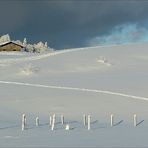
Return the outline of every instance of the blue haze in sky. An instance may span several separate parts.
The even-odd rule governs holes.
[[[122,44],[135,43],[139,42],[140,43],[144,42],[148,42],[148,32],[147,28],[140,26],[139,26],[136,24],[126,24],[118,26],[117,26],[112,29],[108,34],[96,37],[95,37],[92,39],[88,41],[90,46],[99,45],[103,45]]]

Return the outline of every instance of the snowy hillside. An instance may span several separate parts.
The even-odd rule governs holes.
[[[39,54],[10,52],[11,53],[1,52],[0,55],[0,100],[0,146],[15,146],[60,146],[87,147],[93,146],[114,147],[147,146],[148,144],[147,138],[148,118],[147,114],[148,110],[148,68],[148,43],[142,44],[133,44],[127,45],[94,47],[64,50]],[[87,127],[83,127],[83,114],[91,114],[91,130],[87,131]],[[54,131],[53,132],[49,126],[49,116],[55,113],[57,117]],[[72,130],[66,131],[60,122],[60,116],[62,113],[65,117],[65,121],[72,127]],[[27,117],[27,129],[21,132],[21,117],[24,112]],[[35,120],[36,116],[39,116],[41,125],[38,127],[35,126]],[[114,126],[110,127],[110,115],[114,113]],[[133,114],[137,114],[137,126],[134,128],[133,121]]]

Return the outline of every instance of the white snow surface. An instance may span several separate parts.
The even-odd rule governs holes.
[[[147,92],[148,84],[148,46],[147,42],[142,44],[135,44],[112,46],[106,46],[72,49],[36,54],[38,53],[12,52],[1,52],[0,55],[0,111],[0,147],[84,147],[144,147],[148,146],[148,142],[147,140],[148,134],[147,130],[148,126],[148,90]],[[91,130],[87,131],[87,127],[83,127],[83,114],[91,114]],[[27,128],[25,131],[21,131],[21,116],[24,112],[27,117]],[[51,131],[51,127],[49,127],[49,116],[55,114],[56,114],[56,119],[55,130]],[[114,126],[110,128],[110,115],[114,113]],[[133,114],[137,114],[137,126],[134,128],[133,119]],[[64,115],[65,119],[65,125],[60,124],[60,115]],[[39,128],[35,126],[35,117],[39,117],[40,124]],[[65,130],[66,125],[70,125],[70,130]]]

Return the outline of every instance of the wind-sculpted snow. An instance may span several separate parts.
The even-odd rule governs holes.
[[[4,56],[2,55],[6,56],[4,55],[9,56],[23,56],[25,54],[22,52],[11,52],[13,51],[9,52],[2,51],[1,53],[0,51],[0,57],[1,55]]]
[[[31,61],[38,60],[46,58],[53,56],[54,56],[67,53],[71,52],[75,52],[79,51],[84,50],[94,49],[99,47],[100,48],[105,47],[109,47],[111,46],[98,46],[94,47],[87,47],[81,48],[67,49],[62,50],[58,51],[54,51],[47,53],[47,52],[43,54],[33,55],[35,56],[24,57],[12,59],[10,58],[0,60],[0,63],[9,63],[9,64],[25,61]],[[119,45],[112,45],[111,47],[114,47],[115,46],[115,47]]]
[[[28,86],[35,87],[46,88],[55,89],[68,90],[81,91],[88,92],[97,93],[101,93],[105,94],[112,95],[120,96],[133,99],[143,100],[148,101],[148,98],[146,97],[137,96],[133,95],[125,94],[118,92],[114,92],[106,90],[98,90],[94,89],[80,88],[73,87],[57,86],[50,85],[34,84],[20,82],[6,81],[0,81],[1,84],[8,84],[17,85]]]
[[[11,64],[25,61],[31,61],[38,60],[46,58],[53,56],[54,56],[67,53],[71,52],[75,52],[83,50],[87,50],[99,48],[103,48],[114,47],[119,47],[117,46],[121,47],[118,45],[114,45],[110,46],[102,46],[90,47],[78,48],[70,49],[66,49],[58,51],[47,52],[43,54],[40,54],[36,55],[36,54],[32,56],[23,57],[19,58],[15,58],[14,60],[14,58],[10,58],[2,59],[1,58],[0,63],[5,63],[9,64],[7,63]],[[111,64],[103,60],[100,61],[100,60],[97,62],[105,64],[109,66],[111,65]]]
[[[38,73],[39,69],[38,67],[35,67],[30,64],[26,65],[24,65],[26,66],[20,69],[20,73],[18,74],[22,75],[26,75],[27,76]]]
[[[61,54],[68,53],[66,52],[70,52],[82,50],[86,49],[84,48],[79,48],[77,49],[71,49],[59,51],[51,52],[43,54],[32,56],[19,58],[11,59],[13,58],[4,59],[0,60],[0,63],[9,63],[9,64],[25,61],[31,61],[38,60],[50,57],[51,56],[55,56]]]

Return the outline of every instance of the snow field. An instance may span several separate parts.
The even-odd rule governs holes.
[[[148,110],[148,95],[147,91],[148,85],[147,73],[148,73],[147,67],[148,65],[147,61],[148,57],[147,44],[130,44],[132,45],[116,46],[111,46],[84,48],[63,50],[50,53],[38,54],[16,54],[12,53],[8,54],[4,53],[0,54],[0,72],[1,76],[0,81],[0,146],[11,147],[18,147],[22,146],[29,147],[43,146],[48,147],[94,147],[140,147],[148,145],[147,139],[148,135],[147,131],[148,125],[148,118],[147,114]],[[26,129],[22,131],[21,126],[22,122],[21,116],[25,112],[27,121]],[[56,113],[56,118],[53,130],[51,130],[50,119],[49,117]],[[90,125],[90,130],[88,130],[88,115],[90,115],[91,124]],[[83,115],[85,114],[87,118],[86,125],[84,127]],[[61,115],[64,115],[64,124],[61,124]]]

